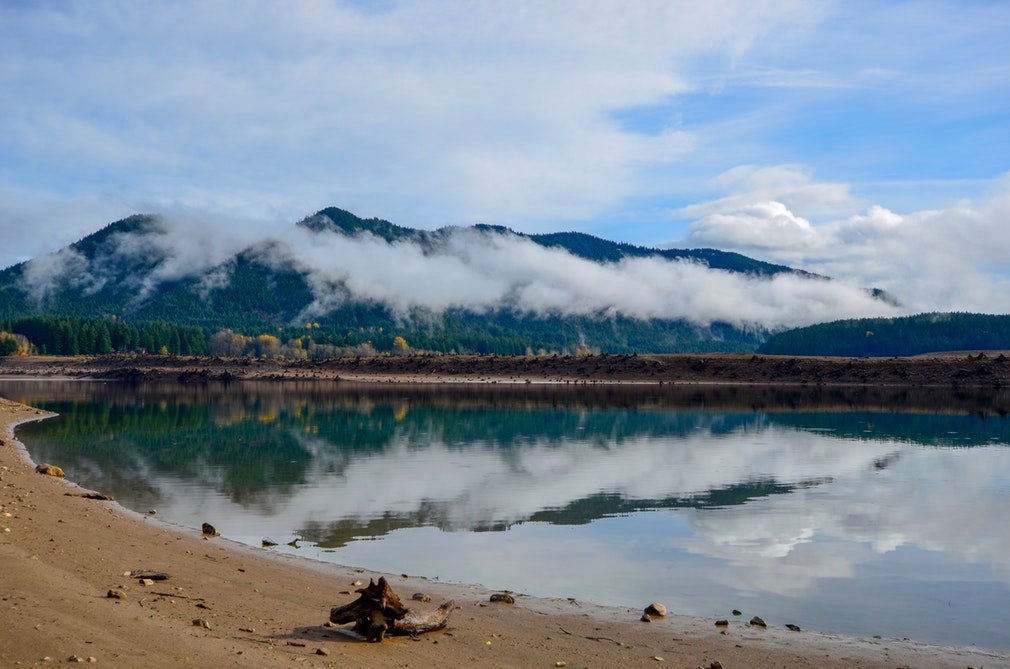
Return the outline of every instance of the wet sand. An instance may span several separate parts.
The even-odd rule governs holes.
[[[330,607],[352,601],[355,584],[381,574],[273,554],[161,522],[124,509],[116,503],[79,497],[83,490],[66,480],[37,473],[13,435],[13,425],[47,416],[35,409],[0,397],[0,666],[37,666],[66,663],[72,658],[114,667],[298,666],[369,667],[556,667],[625,667],[648,666],[752,668],[915,667],[1010,667],[1010,653],[934,646],[889,639],[858,639],[754,626],[730,615],[728,627],[717,627],[714,620],[668,615],[648,623],[639,620],[648,601],[633,609],[596,607],[589,603],[517,596],[515,605],[489,603],[490,592],[478,586],[450,584],[404,575],[386,575],[404,601],[417,591],[431,595],[431,603],[408,602],[421,611],[451,598],[456,604],[448,628],[415,638],[396,637],[371,645],[326,625]],[[146,586],[124,574],[139,568],[169,573],[172,578]],[[125,600],[106,597],[109,590],[125,593]],[[209,629],[193,623],[205,619]]]

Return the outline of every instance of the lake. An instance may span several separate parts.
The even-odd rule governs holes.
[[[1010,632],[1004,623],[1010,595],[1010,397],[1004,392],[928,390],[633,386],[624,387],[352,385],[322,382],[185,385],[133,385],[80,381],[0,381],[0,395],[60,413],[59,418],[21,426],[17,432],[35,460],[56,463],[77,483],[113,496],[126,507],[193,528],[210,521],[225,537],[259,547],[265,538],[279,544],[269,549],[353,566],[636,609],[658,600],[677,613],[727,619],[734,608],[777,625],[791,623],[819,631],[1009,649]]]

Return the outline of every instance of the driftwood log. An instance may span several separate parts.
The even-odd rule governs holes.
[[[402,605],[399,598],[386,581],[384,577],[380,577],[376,584],[371,578],[368,586],[356,590],[359,595],[358,599],[346,605],[332,607],[329,620],[335,624],[355,623],[352,630],[362,635],[370,642],[380,642],[386,635],[401,634],[413,636],[445,627],[454,604],[451,600],[444,603],[435,610],[425,614],[415,614]]]

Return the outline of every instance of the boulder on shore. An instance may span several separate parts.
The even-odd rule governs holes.
[[[66,473],[59,467],[45,463],[41,463],[36,466],[35,471],[41,474],[57,477],[64,478]]]

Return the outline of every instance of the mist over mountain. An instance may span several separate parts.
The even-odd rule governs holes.
[[[498,226],[480,225],[419,230],[329,207],[291,226],[270,229],[181,215],[133,216],[114,223],[68,247],[0,272],[0,318],[8,319],[38,314],[165,321],[214,329],[231,328],[252,334],[314,324],[332,335],[405,333],[415,346],[437,350],[482,350],[481,340],[500,342],[486,350],[520,352],[526,348],[560,350],[580,343],[609,351],[751,350],[774,331],[840,318],[899,315],[895,301],[872,291],[732,253],[708,249],[652,249],[608,241],[577,232],[529,235]]]

